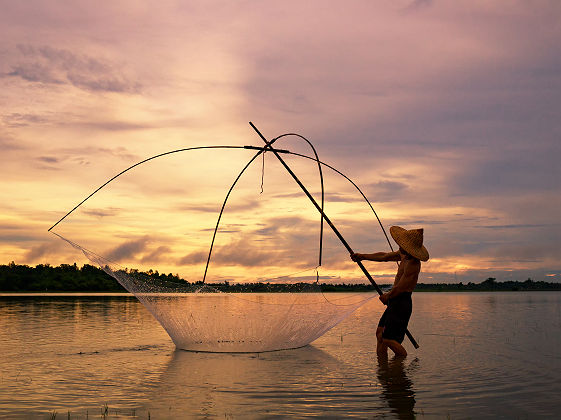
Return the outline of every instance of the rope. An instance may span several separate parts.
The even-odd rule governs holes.
[[[260,193],[261,195],[264,191],[264,187],[263,189],[264,183],[265,164],[265,153],[262,153],[262,165],[261,180],[261,184],[260,188],[261,188]]]

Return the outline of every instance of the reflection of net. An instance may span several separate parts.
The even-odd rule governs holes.
[[[135,295],[162,325],[178,348],[186,350],[216,352],[261,352],[302,347],[317,339],[344,319],[356,309],[376,295],[372,293],[340,295],[335,298],[323,295],[318,284],[302,283],[293,286],[290,293],[224,293],[208,285],[160,280],[155,280],[141,273],[125,272],[116,264],[66,239],[60,237],[82,252],[87,258],[113,277],[126,289]]]

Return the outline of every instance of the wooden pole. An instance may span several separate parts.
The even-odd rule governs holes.
[[[302,183],[296,175],[277,152],[252,122],[248,122],[251,126],[265,143],[267,150],[272,152],[289,173],[312,203],[316,208],[350,254],[354,253],[350,246],[316,201],[307,189]],[[380,295],[384,294],[372,277],[364,266],[361,261],[356,261],[356,262],[365,275]],[[418,344],[408,330],[406,330],[406,334],[409,339],[415,348],[419,348]]]

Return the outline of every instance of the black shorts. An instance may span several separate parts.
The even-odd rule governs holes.
[[[400,343],[403,342],[408,323],[412,312],[412,305],[411,292],[403,292],[396,297],[389,300],[387,307],[379,321],[378,327],[384,327],[382,338],[394,340]]]

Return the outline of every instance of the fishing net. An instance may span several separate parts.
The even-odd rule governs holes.
[[[173,281],[157,279],[143,273],[131,272],[59,235],[64,240],[84,254],[87,258],[113,277],[145,306],[166,331],[178,349],[211,352],[260,352],[298,348],[307,345],[327,332],[358,308],[377,295],[373,293],[348,293],[332,295],[322,292],[319,283],[300,282],[279,284],[259,283],[261,292],[226,292],[219,290],[220,285],[207,285],[200,282],[190,284],[180,279]],[[255,284],[238,285],[240,289],[255,290]]]
[[[249,243],[252,250],[271,251],[271,243],[286,234],[267,225],[272,222],[274,200],[281,201],[286,208],[291,192],[283,195],[277,192],[287,181],[280,181],[269,190],[274,191],[269,198],[264,194],[261,180],[261,215],[254,209],[250,215],[259,220],[259,229],[250,231],[246,236],[258,239],[220,242],[216,245],[214,271],[210,273],[205,282],[201,272],[204,261],[197,252],[181,259],[168,244],[177,243],[208,243],[209,230],[207,220],[186,216],[186,209],[203,208],[199,203],[182,205],[179,213],[173,214],[174,209],[179,209],[174,195],[167,204],[150,198],[146,189],[137,185],[151,179],[153,173],[165,173],[172,167],[169,163],[159,168],[146,165],[144,176],[141,169],[136,169],[136,182],[130,177],[120,186],[116,182],[112,184],[115,195],[111,196],[107,188],[96,197],[100,203],[92,201],[73,214],[73,224],[65,222],[66,232],[52,232],[84,254],[88,260],[97,265],[114,278],[146,307],[166,331],[179,349],[212,352],[259,352],[297,348],[307,345],[324,334],[361,306],[378,295],[371,290],[367,293],[340,293],[334,294],[322,292],[319,275],[295,275],[283,276],[268,267],[246,267],[246,279],[242,281],[228,271],[237,268],[231,258],[243,258],[244,244]],[[138,238],[149,238],[151,248],[142,248],[145,256],[132,260],[140,263],[163,249],[167,257],[159,260],[162,265],[170,260],[180,261],[187,275],[181,277],[196,280],[189,283],[178,276],[154,276],[123,266],[116,256],[127,247],[140,246],[140,242],[129,241],[110,251],[98,252],[105,245],[133,235]],[[306,226],[296,229],[300,246],[292,260],[284,260],[275,253],[281,267],[302,267],[300,260],[310,259],[306,252],[318,238],[309,239]],[[232,217],[236,222],[222,221],[233,236],[248,215],[242,203],[236,204],[234,199]],[[201,183],[215,181],[211,177],[199,179],[191,188],[198,188],[198,197],[210,192],[212,187]],[[188,185],[188,181],[174,175],[169,177],[173,187],[170,191],[177,195],[176,185]],[[158,216],[149,222],[134,216],[135,211]],[[68,238],[79,235],[88,230],[88,238],[76,242]],[[160,246],[155,244],[157,226],[165,244]],[[304,214],[300,209],[285,209],[285,212]],[[177,220],[188,234],[178,233]],[[316,210],[311,208],[316,228]],[[210,220],[217,218],[215,206]],[[184,172],[185,165],[181,163],[176,166]],[[123,210],[127,208],[132,209],[129,215]],[[136,197],[129,191],[135,188]]]

